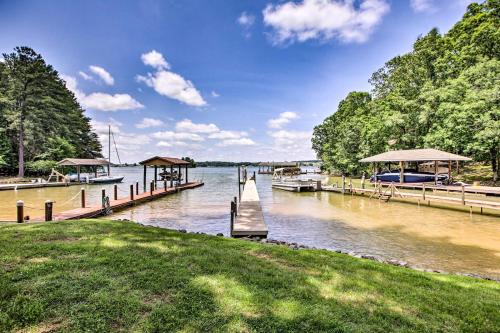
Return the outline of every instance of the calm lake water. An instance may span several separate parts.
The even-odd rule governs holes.
[[[269,228],[269,238],[295,242],[320,248],[341,249],[358,253],[375,255],[388,259],[398,259],[423,268],[438,269],[452,272],[475,273],[500,278],[500,217],[480,215],[394,202],[386,203],[362,197],[323,192],[295,193],[271,189],[271,175],[257,175],[257,185],[266,221]],[[216,234],[220,232],[228,236],[230,200],[237,195],[237,172],[235,168],[196,168],[189,171],[190,180],[204,180],[205,186],[193,190],[189,190],[113,214],[112,219],[124,218],[155,226]],[[15,215],[15,202],[20,199],[26,201],[28,215],[35,216],[42,214],[43,202],[47,199],[56,200],[55,211],[60,211],[78,207],[80,203],[78,194],[81,186],[0,192],[0,219],[12,219]],[[112,173],[125,175],[124,183],[120,184],[120,196],[128,196],[128,185],[142,178],[142,168],[116,168]],[[89,202],[98,203],[102,186],[85,185]],[[112,185],[104,187],[111,193]]]

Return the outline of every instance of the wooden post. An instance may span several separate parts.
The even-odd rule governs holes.
[[[78,166],[80,165],[76,166],[77,172],[77,179],[80,184],[80,166]]]
[[[465,205],[465,192],[464,185],[462,185],[461,188],[461,192],[462,204]]]
[[[23,223],[24,221],[24,203],[22,200],[18,200],[16,204],[17,210],[17,223]]]
[[[235,212],[235,216],[239,215],[238,214],[238,210],[237,207],[238,201],[237,197],[235,196],[233,201],[234,201]]]
[[[151,197],[153,195],[154,187],[154,181],[151,181],[150,186],[150,193]]]
[[[115,201],[118,200],[118,185],[116,184],[114,184],[114,199]]]
[[[188,181],[188,165],[186,165],[185,170],[185,182],[187,185]]]
[[[178,179],[177,186],[180,186],[182,183],[181,178],[182,180],[181,173],[181,167],[182,166],[178,165]]]
[[[143,176],[143,192],[146,192],[146,180],[147,170],[147,166],[145,163],[144,167]]]
[[[238,165],[238,194],[239,199],[241,200],[241,167]],[[260,166],[259,167],[260,169]]]
[[[349,185],[350,193],[353,194],[353,190],[352,192],[353,189],[352,184],[352,178],[350,177],[349,181]]]
[[[130,186],[130,200],[133,201],[134,199],[134,187],[132,183]]]
[[[136,187],[135,185],[136,189],[136,193],[134,194],[138,195],[139,193],[139,182],[136,182]]]
[[[234,207],[234,203],[235,202],[231,201],[230,208],[230,234],[231,238],[233,236],[234,222],[234,213],[235,209]]]
[[[342,175],[342,194],[346,193],[345,192],[345,175]]]
[[[399,162],[400,172],[400,183],[403,184],[404,182],[404,166],[403,161],[401,161]]]
[[[171,177],[170,182],[170,187],[173,187],[173,165],[170,165],[170,179]]]
[[[101,193],[101,199],[102,205],[104,208],[105,204],[104,202],[105,196],[105,190],[106,189],[102,188]]]
[[[364,189],[365,189],[365,172],[363,172],[361,180],[361,188]]]
[[[434,161],[434,181],[435,185],[437,185],[438,175],[438,162],[436,161]]]
[[[52,215],[53,209],[53,202],[49,200],[45,201],[45,221],[52,221],[52,219],[53,213]]]
[[[450,184],[452,180],[451,171],[452,165],[451,161],[452,160],[448,161],[448,184]]]
[[[167,182],[164,178],[164,190],[166,193],[167,189]]]
[[[254,170],[253,175],[253,179],[255,182],[256,184],[256,174]]]
[[[423,183],[422,186],[422,195],[424,202],[425,200],[425,193],[426,189],[425,187],[425,183]]]
[[[154,168],[154,180],[156,183],[157,179],[157,165],[155,165]]]
[[[86,200],[85,195],[85,189],[83,188],[81,188],[81,208],[85,208],[86,203],[85,200],[86,202],[85,198]]]
[[[394,182],[391,182],[391,197],[394,197],[395,191],[395,186]]]

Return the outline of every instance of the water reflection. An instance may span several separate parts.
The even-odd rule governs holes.
[[[269,237],[324,248],[345,250],[403,260],[418,266],[456,272],[473,272],[500,278],[500,218],[426,207],[394,202],[386,203],[362,197],[321,192],[309,193],[294,193],[271,189],[271,175],[257,175],[257,184],[265,218],[269,228]],[[220,232],[227,235],[229,230],[229,202],[237,193],[237,175],[234,168],[197,168],[190,171],[190,178],[204,181],[206,185],[198,189],[186,191],[115,213],[112,218],[125,218],[157,226],[216,234]],[[15,193],[0,192],[0,218],[15,213],[15,201],[21,198],[32,204],[42,206],[47,197],[56,200],[56,211],[79,206],[79,197],[68,203],[63,202],[78,192],[80,187],[75,187],[32,190],[22,190]],[[124,183],[120,185],[120,196],[127,196],[129,184],[142,178],[141,168],[121,168],[116,172],[126,175]],[[86,186],[89,200],[97,203],[100,195],[100,186]],[[111,192],[112,186],[107,186],[107,191]]]

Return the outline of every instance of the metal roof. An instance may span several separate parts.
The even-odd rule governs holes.
[[[281,167],[285,167],[289,166],[290,167],[297,166],[297,162],[261,162],[260,161],[259,166],[268,166]]]
[[[99,166],[108,165],[111,163],[110,162],[104,159],[85,159],[71,158],[67,158],[57,162],[57,165],[62,166]]]
[[[172,157],[165,157],[155,156],[140,162],[139,163],[139,164],[144,165],[186,165],[192,164],[191,163],[181,159]],[[152,162],[156,160],[160,161],[160,163],[154,163]]]
[[[470,161],[471,158],[466,157],[442,151],[435,149],[412,149],[410,150],[400,150],[390,151],[369,157],[360,160],[360,162],[384,162],[427,161]]]

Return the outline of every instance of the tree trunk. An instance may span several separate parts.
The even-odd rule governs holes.
[[[19,167],[18,176],[20,177],[24,177],[24,127],[21,119],[21,123],[19,129],[19,147],[18,154],[19,152],[18,161],[18,169]]]

